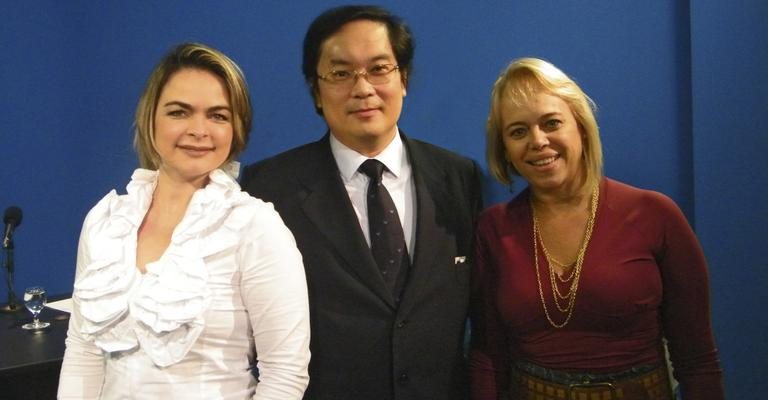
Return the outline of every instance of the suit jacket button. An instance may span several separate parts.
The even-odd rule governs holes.
[[[401,373],[398,377],[397,379],[398,383],[403,384],[407,383],[409,379],[408,374],[406,373]]]
[[[405,320],[398,322],[396,326],[398,327],[396,328],[401,328],[405,327],[405,326],[407,323],[407,321],[403,321]]]

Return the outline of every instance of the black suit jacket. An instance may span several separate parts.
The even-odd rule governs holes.
[[[294,235],[303,257],[308,282],[311,318],[311,347],[310,380],[305,399],[404,400],[437,399],[441,400],[466,399],[468,390],[463,348],[469,293],[473,233],[476,217],[482,206],[479,168],[473,161],[426,143],[403,137],[413,172],[417,207],[415,227],[416,237],[413,261],[399,305],[385,285],[367,244],[331,152],[329,138],[327,134],[322,140],[299,147],[245,168],[242,179],[242,187],[251,194],[273,204]]]

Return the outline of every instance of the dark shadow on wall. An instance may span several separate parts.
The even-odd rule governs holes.
[[[679,112],[678,125],[677,130],[681,136],[678,141],[678,152],[677,157],[678,163],[677,174],[681,195],[677,203],[686,216],[689,222],[695,229],[694,162],[693,158],[694,150],[694,141],[692,103],[692,81],[691,24],[690,5],[688,1],[679,1],[675,3],[674,14],[675,26],[677,30],[675,34],[675,53],[676,59],[674,63],[677,86],[676,91],[679,95],[675,97],[679,103],[676,108]]]

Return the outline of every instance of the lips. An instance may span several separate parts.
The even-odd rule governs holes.
[[[190,146],[191,145],[180,145],[179,148],[189,154],[194,155],[203,155],[208,153],[214,150],[214,148],[212,147]]]
[[[561,157],[559,156],[561,155],[556,155],[544,158],[530,161],[528,161],[528,163],[534,166],[539,167],[546,166],[554,162]]]
[[[351,111],[350,114],[360,117],[369,117],[374,115],[379,112],[379,108],[377,107],[373,107],[367,108],[369,107],[365,108],[361,108],[357,109]]]

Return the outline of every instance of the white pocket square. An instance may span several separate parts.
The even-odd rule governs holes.
[[[466,256],[456,256],[454,260],[454,264],[458,265],[459,264],[463,264],[466,260]]]

